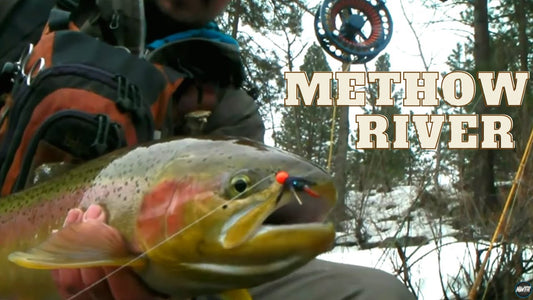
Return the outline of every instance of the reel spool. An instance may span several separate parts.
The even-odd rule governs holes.
[[[315,19],[315,33],[322,47],[333,57],[345,63],[356,64],[366,63],[376,57],[387,45],[391,39],[393,28],[392,20],[389,12],[385,6],[383,0],[325,0],[316,12]]]

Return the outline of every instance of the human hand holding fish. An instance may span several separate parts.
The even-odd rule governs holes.
[[[52,277],[62,298],[66,299],[70,299],[77,295],[76,299],[81,300],[104,299],[155,300],[166,299],[166,298],[149,289],[139,278],[131,268],[123,268],[118,271],[118,267],[96,267],[94,268],[64,269],[52,270]],[[106,223],[107,217],[101,206],[91,205],[85,212],[80,209],[71,209],[68,213],[64,225],[65,226],[90,220]],[[85,294],[79,294],[82,290],[87,290]],[[99,234],[99,232],[94,232],[94,234]]]

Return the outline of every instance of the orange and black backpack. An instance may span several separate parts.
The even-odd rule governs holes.
[[[44,10],[48,8],[50,12],[45,20],[41,15],[34,17],[34,26],[17,27],[15,15],[22,12],[27,2],[23,0],[11,7],[12,13],[0,26],[0,55],[3,66],[0,81],[0,91],[4,91],[4,103],[0,112],[0,183],[2,195],[13,193],[33,184],[36,166],[56,162],[67,164],[91,159],[121,147],[147,141],[172,134],[172,99],[195,73],[180,65],[169,67],[167,62],[182,54],[182,46],[174,46],[185,39],[203,43],[210,39],[210,35],[224,39],[224,35],[217,36],[217,31],[209,28],[177,34],[144,46],[144,21],[142,0],[134,1],[102,0],[98,1],[68,0],[58,1],[38,0]],[[16,39],[11,48],[5,47],[7,38]],[[36,44],[26,43],[22,48],[21,42],[27,42],[37,39]],[[199,108],[212,109],[212,103],[205,107],[195,104]],[[242,81],[242,73],[236,72],[237,79]],[[17,49],[21,54],[15,55],[11,49]],[[41,33],[39,37],[34,37],[39,28]],[[15,24],[11,28],[5,24]]]

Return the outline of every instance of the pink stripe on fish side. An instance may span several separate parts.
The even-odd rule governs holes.
[[[146,194],[142,203],[137,221],[137,241],[141,244],[148,248],[164,238],[165,230],[165,217],[175,192],[178,187],[178,183],[173,181],[168,180],[159,184]]]
[[[185,219],[183,214],[186,209],[184,206],[186,203],[194,200],[209,198],[213,195],[209,185],[204,186],[192,179],[183,179],[178,181],[168,180],[164,181],[153,188],[150,192],[146,194],[142,203],[137,222],[137,235],[136,240],[146,247],[150,247],[170,236],[182,228],[185,224]]]

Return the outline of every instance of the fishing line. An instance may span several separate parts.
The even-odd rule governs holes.
[[[292,193],[296,199],[299,205],[303,205],[303,201],[302,200],[298,195],[296,191],[292,186],[290,189]]]
[[[189,224],[155,245],[145,251],[129,261],[125,264],[119,267],[108,274],[72,296],[67,299],[71,300],[75,298],[88,291],[97,285],[103,282],[123,269],[129,266],[144,257],[148,253],[156,249],[185,231],[208,217],[216,211],[225,206],[229,203],[224,203],[216,207],[195,221]],[[276,176],[274,174],[266,176],[254,184],[248,189],[238,194],[231,199],[227,200],[229,202],[237,199],[245,193],[247,193],[252,189],[256,187],[271,177]]]

